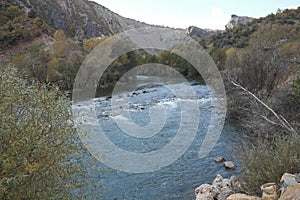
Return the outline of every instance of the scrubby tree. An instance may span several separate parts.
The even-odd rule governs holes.
[[[0,199],[76,199],[87,194],[75,192],[77,188],[83,188],[85,174],[82,170],[83,165],[80,163],[81,155],[85,154],[80,145],[72,120],[69,104],[66,98],[57,88],[35,82],[30,82],[23,78],[24,75],[20,73],[14,68],[8,67],[0,69],[0,177]]]

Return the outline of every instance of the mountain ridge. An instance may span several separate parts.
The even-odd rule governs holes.
[[[78,40],[86,38],[109,36],[128,30],[136,28],[151,27],[161,27],[163,26],[149,24],[132,19],[124,17],[97,3],[97,2],[86,0],[14,0],[9,2],[11,3],[23,7],[29,12],[31,12],[42,19],[49,25],[58,30],[62,30],[72,37],[76,38]],[[186,31],[189,35],[191,27],[197,28],[197,31],[192,31],[190,36],[197,39],[202,38],[202,36],[206,37],[218,32],[213,30],[204,29],[193,26],[184,29],[165,27],[167,28]]]

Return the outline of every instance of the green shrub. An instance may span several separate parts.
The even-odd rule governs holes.
[[[294,133],[294,134],[282,136],[283,135],[277,135],[270,139],[258,139],[255,146],[251,148],[249,147],[244,147],[241,153],[240,160],[241,166],[244,170],[242,178],[245,183],[244,187],[247,192],[256,194],[260,193],[260,186],[265,183],[272,182],[279,183],[281,178],[284,173],[300,173],[300,138],[298,134]]]
[[[0,69],[0,199],[70,199],[74,198],[74,189],[82,186],[78,183],[84,180],[84,174],[82,171],[82,165],[77,162],[79,158],[83,153],[71,119],[71,114],[69,104],[65,96],[61,94],[59,90],[53,87],[36,83],[30,83],[14,68],[9,67]]]

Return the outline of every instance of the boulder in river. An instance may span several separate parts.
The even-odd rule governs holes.
[[[218,157],[215,159],[215,163],[222,163],[226,161],[224,157]]]
[[[237,166],[231,161],[225,161],[224,163],[224,167],[227,169],[233,170],[236,169]]]

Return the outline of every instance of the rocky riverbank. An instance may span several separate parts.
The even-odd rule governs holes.
[[[212,184],[203,184],[195,189],[196,200],[300,200],[300,174],[293,174],[285,173],[282,177],[279,184],[275,183],[267,183],[261,186],[261,190],[262,194],[260,197],[256,196],[251,196],[243,193],[243,187],[245,187],[241,181],[235,176],[228,178],[223,178],[219,173],[216,177]]]

